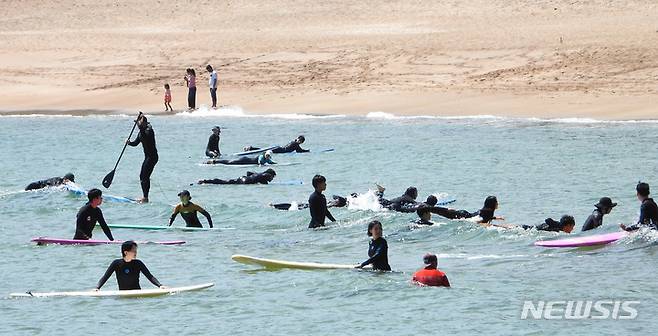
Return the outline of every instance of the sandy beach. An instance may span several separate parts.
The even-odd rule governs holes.
[[[171,84],[174,110],[186,109],[185,69],[192,66],[198,73],[197,105],[210,105],[205,64],[212,64],[219,73],[219,105],[240,106],[249,113],[365,114],[378,111],[402,115],[489,115],[550,118],[658,119],[658,2],[647,0],[611,1],[532,1],[528,0],[492,1],[292,1],[199,1],[167,2],[155,0],[117,2],[79,1],[2,1],[6,13],[0,21],[0,113],[111,113],[140,110],[152,113],[163,112],[163,84]]]

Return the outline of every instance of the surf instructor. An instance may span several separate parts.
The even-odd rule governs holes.
[[[155,166],[157,163],[159,158],[156,146],[155,135],[153,130],[145,115],[141,115],[136,122],[139,129],[139,133],[134,141],[126,140],[127,144],[133,147],[142,144],[145,157],[140,172],[140,182],[143,194],[143,197],[137,201],[143,203],[149,203],[150,178]]]

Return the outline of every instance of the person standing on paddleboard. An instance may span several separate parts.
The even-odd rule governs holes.
[[[102,191],[94,188],[88,191],[87,195],[89,200],[83,207],[81,207],[77,214],[76,227],[76,231],[73,239],[88,240],[92,238],[92,233],[96,223],[99,223],[102,229],[109,240],[113,241],[114,239],[110,230],[99,207],[102,203]]]
[[[583,232],[597,228],[602,225],[602,222],[604,215],[609,214],[613,208],[618,204],[613,202],[609,197],[602,197],[599,202],[595,205],[595,209],[591,215],[587,218],[582,228]]]
[[[170,227],[172,225],[177,215],[180,213],[186,223],[186,227],[196,227],[200,228],[202,226],[197,216],[197,212],[199,212],[206,217],[210,228],[214,226],[210,214],[204,209],[200,206],[191,202],[191,196],[189,190],[182,190],[178,195],[181,201],[174,209],[173,213],[170,218],[169,225]]]
[[[310,196],[308,201],[311,218],[308,228],[312,228],[325,227],[325,217],[335,223],[335,219],[329,211],[327,207],[327,202],[325,197],[322,193],[326,188],[326,178],[321,175],[315,175],[312,180],[312,184],[315,190]]]
[[[48,179],[36,181],[29,184],[25,189],[25,191],[41,189],[48,187],[58,186],[66,183],[67,182],[75,182],[74,180],[75,178],[73,173],[68,173],[62,177],[55,177]]]
[[[382,237],[383,233],[382,223],[376,220],[369,223],[367,231],[367,235],[373,237],[369,243],[368,255],[369,259],[354,267],[357,268],[363,268],[364,266],[372,264],[373,270],[390,271],[392,270],[388,263],[388,255],[387,257],[388,248],[387,241]]]
[[[437,269],[438,263],[438,257],[434,254],[427,254],[423,257],[423,261],[426,266],[422,269],[414,273],[412,277],[412,282],[422,285],[427,286],[450,287],[449,281],[445,273]]]
[[[216,126],[212,128],[212,133],[209,138],[206,149],[205,153],[207,157],[212,158],[216,158],[222,155],[221,154],[219,147],[220,135],[221,131],[220,126]]]
[[[139,130],[137,137],[134,141],[126,140],[127,144],[133,147],[142,144],[145,157],[140,172],[140,180],[143,196],[139,201],[141,203],[145,203],[149,202],[150,178],[155,166],[157,163],[159,158],[156,146],[155,135],[150,123],[148,121],[146,116],[142,115],[138,119],[137,123]]]
[[[139,278],[140,272],[144,274],[151,283],[162,289],[166,288],[153,276],[143,262],[137,259],[137,244],[133,241],[126,241],[121,246],[122,258],[114,260],[109,266],[105,273],[99,281],[95,289],[97,292],[102,287],[114,272],[116,275],[119,290],[140,290]]]
[[[628,227],[623,224],[619,226],[626,231],[634,231],[644,227],[648,227],[654,230],[658,230],[658,207],[652,198],[649,197],[650,193],[650,187],[647,183],[639,182],[636,187],[637,198],[641,203],[640,216],[637,224],[632,226]]]

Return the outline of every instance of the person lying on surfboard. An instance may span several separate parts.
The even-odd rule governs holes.
[[[408,187],[403,195],[394,199],[388,200],[383,197],[385,189],[381,185],[376,185],[378,190],[375,193],[381,206],[388,209],[395,211],[402,212],[415,212],[420,203],[415,200],[418,196],[418,192],[417,188],[412,186]]]
[[[658,230],[658,207],[652,198],[649,197],[650,193],[650,187],[647,183],[639,182],[636,187],[636,192],[638,200],[641,202],[640,215],[638,223],[632,226],[628,227],[623,224],[619,224],[621,228],[626,231],[634,231],[646,226],[654,230]]]
[[[367,235],[373,238],[369,243],[368,255],[369,259],[354,267],[357,268],[363,268],[364,266],[372,264],[373,270],[391,271],[391,267],[388,263],[388,255],[387,257],[388,248],[387,241],[382,237],[383,233],[383,230],[381,222],[375,220],[368,223]]]
[[[116,276],[119,290],[140,290],[141,288],[139,282],[140,273],[143,273],[151,283],[162,289],[166,288],[152,275],[144,263],[137,258],[137,244],[133,241],[126,241],[121,246],[122,258],[114,260],[109,266],[103,276],[102,276],[94,290],[98,292],[114,272]]]
[[[609,214],[613,208],[618,204],[613,202],[609,197],[602,197],[596,205],[595,203],[595,209],[591,215],[587,218],[582,228],[582,232],[594,229],[602,225],[602,222],[604,215]]]
[[[97,223],[99,223],[102,229],[109,240],[113,241],[114,239],[110,230],[99,207],[102,203],[103,200],[102,195],[102,191],[94,188],[88,191],[87,195],[89,201],[84,206],[80,208],[77,214],[76,229],[73,239],[88,240],[92,238],[92,232]]]
[[[197,184],[267,184],[272,181],[276,174],[277,173],[271,168],[261,173],[247,172],[246,175],[236,179],[225,180],[221,179],[213,179],[199,180]]]
[[[272,151],[268,150],[263,154],[256,156],[258,157],[253,157],[243,156],[237,159],[230,160],[224,159],[214,159],[206,161],[206,164],[213,164],[236,165],[255,165],[262,166],[268,164],[275,164],[277,163],[271,160],[272,155]]]
[[[450,287],[449,281],[445,273],[441,271],[437,268],[438,264],[438,259],[436,255],[427,253],[423,258],[423,261],[426,266],[422,269],[414,273],[412,277],[412,282],[416,284],[427,286]]]
[[[551,218],[547,218],[544,223],[536,226],[526,225],[522,225],[521,227],[526,230],[535,228],[534,229],[542,231],[561,232],[571,233],[575,226],[575,221],[573,217],[569,215],[563,215],[559,221],[555,221],[555,220]]]
[[[336,207],[344,207],[348,205],[348,200],[344,197],[336,195],[332,195],[332,200],[327,201],[327,208]],[[269,206],[274,208],[278,210],[289,210],[293,207],[293,203],[270,203]],[[307,209],[310,204],[302,202],[296,204],[297,208],[291,210],[300,210]]]
[[[177,215],[180,213],[186,223],[186,227],[196,227],[201,228],[202,226],[198,218],[197,213],[198,212],[205,216],[208,222],[210,228],[213,228],[213,223],[210,214],[204,209],[200,206],[191,202],[191,196],[189,190],[182,190],[178,195],[180,199],[181,203],[176,206],[170,218],[168,226],[172,225]]]
[[[499,204],[496,196],[489,196],[485,199],[483,207],[479,210],[474,212],[470,212],[466,210],[459,210],[435,206],[429,208],[432,213],[451,219],[465,219],[479,216],[480,218],[477,223],[487,226],[491,225],[491,220],[504,220],[504,217],[499,216],[495,216],[495,210],[498,209]]]
[[[273,153],[278,153],[276,154],[285,153],[289,153],[294,152],[301,153],[310,152],[310,150],[304,149],[299,146],[305,142],[305,138],[302,134],[294,140],[284,146],[278,146],[272,149]],[[245,146],[243,149],[245,152],[254,150],[258,150],[261,148],[250,146]]]
[[[25,189],[25,191],[41,189],[49,187],[59,186],[68,182],[75,182],[74,179],[75,179],[74,174],[68,173],[62,177],[53,177],[48,179],[36,181],[29,184]]]
[[[333,222],[337,221],[328,210],[326,198],[322,193],[326,190],[327,183],[325,177],[321,175],[315,175],[312,180],[312,184],[314,188],[314,192],[310,196],[308,201],[311,219],[308,228],[317,228],[325,226],[325,218],[327,218]]]

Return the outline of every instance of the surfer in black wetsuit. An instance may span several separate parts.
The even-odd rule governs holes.
[[[420,203],[416,201],[418,194],[417,188],[412,186],[406,189],[405,193],[401,196],[390,200],[385,199],[383,196],[385,189],[377,184],[378,189],[375,194],[378,198],[380,205],[385,208],[395,211],[402,212],[412,212],[416,211]]]
[[[197,212],[200,212],[207,219],[210,229],[214,226],[210,214],[204,209],[200,206],[191,202],[191,196],[189,190],[183,190],[177,195],[180,197],[181,203],[176,206],[170,218],[169,225],[170,227],[172,225],[177,215],[180,213],[186,223],[186,227],[202,227],[197,215]]]
[[[213,164],[236,165],[258,165],[260,166],[268,164],[275,164],[277,163],[271,160],[272,151],[268,150],[263,154],[256,156],[258,157],[253,157],[243,156],[237,159],[230,160],[224,159],[216,159],[208,160],[205,164]]]
[[[435,224],[431,221],[431,214],[430,207],[426,206],[422,206],[417,208],[416,212],[419,218],[415,221],[414,222],[415,224],[424,225],[431,225]]]
[[[327,201],[327,208],[336,207],[343,207],[347,206],[347,199],[344,197],[336,195],[332,196],[333,200]],[[291,210],[293,203],[270,203],[269,206],[274,208],[278,210]],[[309,205],[308,203],[297,203],[297,210],[307,209]]]
[[[58,186],[63,184],[67,182],[75,182],[74,180],[75,178],[73,173],[68,173],[62,177],[53,177],[49,179],[41,180],[30,183],[25,189],[27,191],[40,189],[48,187]]]
[[[261,173],[247,172],[246,175],[236,179],[225,180],[221,179],[210,179],[202,180],[198,181],[198,184],[267,184],[272,181],[275,176],[276,176],[276,172],[272,169],[268,169]]]
[[[535,226],[525,225],[520,226],[525,230],[531,229],[535,229],[541,231],[562,232],[571,233],[575,226],[575,221],[573,216],[567,215],[563,215],[559,221],[555,221],[555,220],[551,218],[547,218],[544,223]]]
[[[219,147],[220,136],[221,130],[219,126],[216,126],[212,128],[212,133],[209,138],[205,153],[207,157],[212,158],[216,158],[220,156],[221,154]]]
[[[279,146],[272,148],[272,152],[277,154],[284,153],[289,153],[294,152],[301,153],[310,152],[310,150],[303,149],[300,145],[305,142],[305,138],[302,134],[294,140],[284,146]],[[245,151],[259,150],[261,148],[251,146],[247,146],[242,149]]]
[[[649,197],[650,193],[650,187],[647,183],[639,182],[636,187],[637,197],[641,203],[640,216],[637,224],[628,227],[623,224],[619,226],[626,231],[635,231],[645,226],[654,230],[658,230],[658,207],[652,198]]]
[[[126,140],[127,144],[134,147],[140,144],[142,144],[145,157],[140,172],[140,181],[143,194],[143,198],[138,201],[141,203],[145,203],[149,202],[150,181],[150,177],[159,158],[156,146],[155,135],[150,123],[148,123],[147,116],[141,115],[137,122],[139,130],[137,137],[134,141]]]
[[[451,219],[465,219],[480,216],[478,223],[488,226],[492,220],[504,220],[504,218],[499,216],[495,216],[495,211],[498,207],[498,202],[496,196],[488,196],[485,200],[482,208],[475,212],[470,212],[466,210],[457,210],[449,208],[439,207],[435,206],[430,208],[430,211],[435,214]]]
[[[101,210],[99,207],[102,203],[102,191],[98,189],[92,189],[87,193],[89,201],[82,207],[80,209],[77,214],[76,227],[76,231],[73,239],[88,240],[92,238],[92,232],[96,224],[98,222],[109,240],[114,240],[111,232],[104,218]]]
[[[387,241],[382,237],[383,231],[382,224],[376,220],[369,223],[367,232],[368,236],[373,237],[369,243],[368,255],[369,259],[354,267],[357,268],[362,268],[367,265],[372,264],[373,270],[390,271],[391,267],[388,263],[388,255],[387,257],[388,248]]]
[[[315,190],[310,196],[308,201],[311,218],[308,228],[312,228],[325,227],[325,217],[335,223],[335,219],[329,211],[327,207],[327,202],[325,197],[322,193],[326,188],[326,178],[321,175],[315,175],[312,180],[312,184]]]
[[[152,275],[144,263],[137,258],[137,244],[133,241],[126,241],[121,246],[122,258],[114,260],[109,266],[104,274],[99,281],[95,289],[97,292],[102,287],[114,272],[116,276],[119,290],[140,290],[141,288],[139,282],[140,273],[143,273],[151,283],[162,289],[166,288]]]
[[[604,215],[609,214],[613,208],[618,204],[613,202],[609,197],[602,197],[599,202],[595,205],[595,209],[591,215],[587,218],[582,228],[582,231],[586,231],[594,229],[602,225],[602,222]]]

